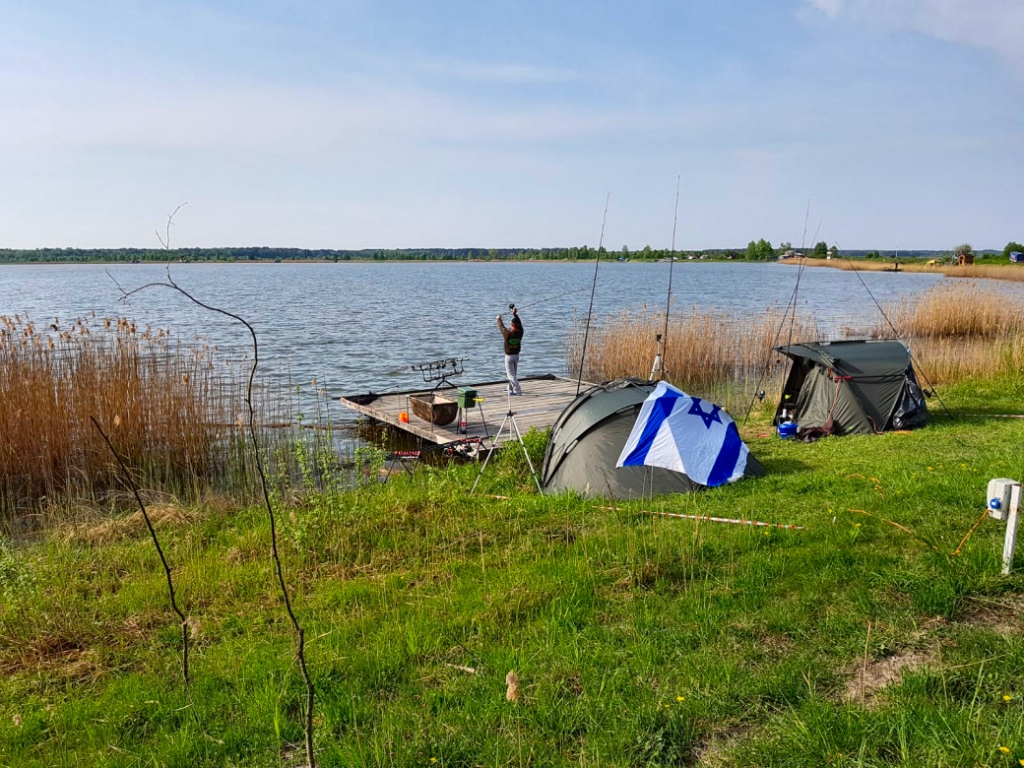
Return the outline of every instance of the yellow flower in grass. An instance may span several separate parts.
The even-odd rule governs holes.
[[[1004,695],[1002,698],[1004,702],[1008,702],[1012,700],[1014,698],[1010,695]]]
[[[437,758],[433,757],[430,758],[430,763],[432,763],[432,764],[437,762]]]
[[[681,702],[685,701],[685,697],[681,696],[677,696],[676,698],[677,702]]]
[[[1001,752],[1005,754],[1009,754],[1011,750],[1008,747],[1004,746],[999,746],[998,749]]]

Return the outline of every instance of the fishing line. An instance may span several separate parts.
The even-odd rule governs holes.
[[[791,310],[795,319],[797,297],[801,277],[804,266],[804,262],[802,258],[798,269],[797,278],[794,289],[784,311],[774,338],[769,348],[750,402],[742,423],[746,425],[754,403],[761,389],[761,385],[769,369],[771,356],[777,346],[787,318]],[[806,230],[811,200],[809,199],[806,211],[803,238],[806,238]],[[790,336],[790,346],[792,343],[792,337],[793,327],[791,323]],[[802,241],[801,252],[805,245]]]
[[[659,380],[664,379],[666,370],[669,315],[671,303],[673,270],[674,266],[676,249],[676,238],[681,177],[681,173],[677,178],[672,234],[670,263],[664,325],[661,346],[663,352],[659,372]]]
[[[793,341],[793,337],[798,300],[798,293],[803,270],[806,264],[806,257],[805,252],[806,248],[804,240],[806,236],[807,223],[811,201],[809,199],[805,218],[805,222],[801,245],[801,261],[799,267],[795,286],[792,298],[792,313],[790,317],[790,331],[788,345],[792,345]],[[812,239],[816,239],[823,219],[821,219]]]
[[[585,358],[591,320],[599,266],[609,202],[611,193],[607,193],[596,260],[589,307],[581,356],[577,386],[576,396],[579,395],[584,367]]]
[[[920,370],[922,377],[930,388],[946,414],[950,419],[954,419],[951,413],[946,406],[936,388],[927,375],[926,371],[916,358],[888,316],[867,285],[860,273],[856,268],[849,256],[845,256],[850,266],[850,269],[857,275],[864,288],[897,339],[906,345],[911,360],[915,365],[916,369]],[[837,250],[842,250],[837,242],[836,246]]]
[[[583,292],[587,290],[587,286],[568,290],[558,294],[524,304],[516,304],[517,310],[528,308],[570,295]],[[503,316],[510,314],[510,310],[502,313]]]

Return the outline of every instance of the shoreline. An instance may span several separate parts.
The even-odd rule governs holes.
[[[1024,282],[1024,265],[1006,264],[974,264],[966,265],[944,264],[924,264],[902,261],[854,261],[847,259],[835,259],[829,260],[801,258],[780,260],[780,264],[792,266],[822,267],[848,271],[888,272],[893,274],[908,273],[923,273],[940,274],[946,277],[974,279],[991,279],[1015,282]]]

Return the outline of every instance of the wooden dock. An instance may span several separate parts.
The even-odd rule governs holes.
[[[531,428],[546,429],[552,425],[567,405],[576,397],[577,381],[548,374],[548,376],[520,378],[523,395],[509,398],[505,393],[506,380],[461,385],[475,389],[482,402],[467,412],[466,432],[460,432],[460,418],[445,426],[435,425],[414,415],[409,400],[410,395],[424,394],[435,391],[455,400],[457,388],[423,389],[381,394],[348,395],[340,397],[341,404],[378,422],[382,422],[433,443],[443,444],[469,438],[486,438],[489,442],[494,440],[511,404],[516,424],[523,435]],[[506,426],[496,444],[504,442],[509,438],[510,424]],[[592,386],[589,382],[583,382],[580,391]],[[404,412],[408,417],[408,422],[402,421],[399,415]]]

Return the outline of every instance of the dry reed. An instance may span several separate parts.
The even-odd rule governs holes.
[[[944,338],[1007,339],[1020,335],[1024,327],[1024,302],[1018,297],[1006,292],[980,286],[976,283],[949,282],[936,285],[918,296],[906,298],[888,307],[885,312],[900,338]],[[884,321],[876,326],[872,333],[875,337],[892,335],[892,328]]]
[[[202,490],[197,486],[215,470],[218,445],[232,419],[221,381],[215,376],[209,348],[181,345],[167,331],[138,328],[132,320],[80,319],[65,326],[56,321],[40,331],[28,318],[0,316],[0,509],[10,509],[46,499],[92,498],[120,486],[115,463],[88,418],[97,418],[143,485],[185,492]]]
[[[940,386],[970,379],[978,380],[994,376],[1019,374],[1024,367],[1024,337],[1018,336],[1013,338],[972,340],[968,339],[945,339],[925,338],[910,342],[915,367],[923,384],[927,386]]]
[[[898,272],[933,273],[956,278],[979,279],[992,279],[1019,282],[1024,282],[1024,265],[1002,264],[976,264],[959,266],[955,264],[928,264],[917,260],[905,261],[900,260]],[[854,261],[842,257],[830,260],[816,259],[786,259],[782,263],[796,266],[802,264],[809,267],[828,267],[848,271],[894,271],[894,261],[869,261],[858,259]]]
[[[887,323],[883,318],[871,331],[876,338],[890,338],[896,335],[910,345],[919,372],[934,385],[947,384],[968,379],[1019,372],[1024,364],[1024,300],[1005,290],[970,283],[953,282],[938,284],[919,296],[906,298],[886,307]]]
[[[928,386],[1019,372],[1024,366],[1024,300],[1003,289],[981,286],[974,282],[950,282],[937,285],[917,297],[906,298],[885,308],[888,321],[881,317],[867,335],[877,338],[899,338],[910,346],[918,372]],[[768,393],[765,403],[773,403],[788,365],[782,356],[772,353],[772,346],[790,341],[789,319],[776,340],[783,312],[770,309],[752,318],[695,307],[670,317],[664,378],[686,391],[715,399],[728,408],[747,408],[757,384]],[[656,335],[664,332],[664,315],[645,308],[609,316],[591,326],[583,378],[594,382],[626,377],[648,378],[657,349]],[[803,317],[793,322],[792,341],[797,342],[823,338],[820,325],[812,318]],[[579,323],[567,344],[567,359],[574,376],[579,373],[584,327]],[[864,333],[848,328],[843,332],[846,337],[863,337]]]
[[[757,382],[768,364],[772,380],[767,387],[776,386],[781,359],[772,349],[775,344],[820,339],[820,327],[809,318],[788,319],[782,329],[783,311],[769,309],[752,318],[694,306],[688,312],[671,314],[666,340],[664,362],[666,380],[687,391],[709,397],[713,394],[731,406],[739,403],[734,396]],[[583,378],[594,382],[626,377],[648,378],[658,347],[656,335],[664,332],[664,315],[654,310],[643,309],[611,315],[590,328]],[[577,324],[568,342],[567,353],[570,370],[577,376],[582,355],[583,325]]]

